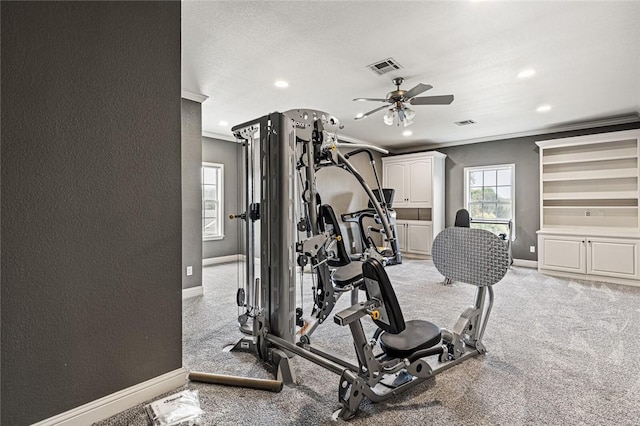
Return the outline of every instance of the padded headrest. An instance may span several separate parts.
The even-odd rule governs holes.
[[[330,205],[324,204],[319,207],[319,215],[320,217],[319,226],[322,232],[326,231],[331,233],[335,238],[337,260],[329,260],[328,262],[330,266],[338,267],[346,265],[350,263],[350,259],[343,240],[339,224],[333,209]]]
[[[465,227],[469,228],[470,226],[470,222],[471,220],[469,212],[465,209],[461,209],[456,212],[456,213],[454,226],[459,227]]]
[[[379,261],[373,258],[369,258],[362,266],[367,298],[370,299],[374,298],[380,300],[383,305],[378,309],[380,313],[379,319],[374,320],[375,324],[383,330],[392,334],[397,334],[403,331],[406,327],[402,312],[387,274],[382,265]]]
[[[509,257],[506,243],[494,234],[486,230],[460,227],[450,227],[445,229],[436,236],[432,248],[432,256],[434,264],[440,273],[450,279],[478,286],[490,286],[500,281],[507,272],[509,265]]]

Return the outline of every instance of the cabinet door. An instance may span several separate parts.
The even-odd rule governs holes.
[[[586,273],[586,261],[585,238],[566,236],[540,236],[539,239],[540,256],[539,260],[540,264],[540,268],[545,269],[578,273]]]
[[[595,238],[588,238],[587,243],[587,271],[589,274],[624,278],[640,278],[638,270],[638,243],[633,241]]]
[[[411,207],[432,207],[432,159],[422,159],[410,162],[407,168],[408,176],[407,178],[408,182],[407,186],[408,190],[407,196]]]
[[[403,222],[398,221],[396,224],[396,231],[398,242],[398,246],[401,252],[406,252],[407,250],[407,224]]]
[[[432,236],[432,226],[429,224],[417,224],[409,223],[407,227],[407,252],[429,255],[431,254]]]
[[[391,188],[395,189],[395,194],[393,203],[394,207],[402,207],[408,205],[408,200],[407,185],[405,171],[406,167],[404,163],[394,162],[384,164],[383,177],[383,186],[386,188]]]

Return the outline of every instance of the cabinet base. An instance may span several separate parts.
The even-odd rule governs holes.
[[[580,280],[589,281],[608,283],[625,285],[637,287],[640,287],[640,281],[636,279],[626,279],[614,277],[610,277],[594,275],[574,273],[565,272],[550,270],[542,268],[538,268],[539,273],[550,276],[554,276],[558,277],[576,279]]]

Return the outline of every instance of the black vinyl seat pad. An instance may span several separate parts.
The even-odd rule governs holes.
[[[432,257],[435,266],[440,273],[450,279],[478,286],[488,286],[499,282],[505,275],[509,267],[509,259],[507,247],[503,240],[491,232],[481,229],[457,227],[444,228],[437,236],[432,245]]]
[[[343,287],[352,284],[356,283],[363,279],[363,272],[362,268],[363,262],[359,261],[353,261],[344,266],[337,267],[332,275],[332,279],[335,285],[339,287]]]
[[[441,329],[436,325],[430,322],[421,320],[411,320],[405,322],[406,327],[403,331],[397,334],[386,332],[382,333],[380,337],[380,346],[386,355],[395,358],[404,358],[409,356],[419,350],[431,348],[441,342]]]

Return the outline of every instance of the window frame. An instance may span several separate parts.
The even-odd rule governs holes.
[[[469,204],[470,200],[470,176],[472,172],[492,170],[501,170],[508,169],[511,173],[511,192],[510,196],[511,200],[511,210],[512,216],[510,219],[512,223],[511,236],[513,242],[516,238],[516,217],[516,211],[515,188],[516,184],[515,163],[503,164],[480,166],[472,166],[464,168],[464,206],[470,213],[471,211]],[[498,186],[496,181],[496,187]],[[483,183],[483,189],[484,187],[484,181]]]
[[[209,162],[202,162],[201,173],[201,217],[202,225],[201,223],[202,241],[215,241],[224,239],[225,236],[224,231],[224,164]],[[204,195],[204,188],[205,184],[204,179],[204,168],[217,168],[218,170],[217,194],[219,199],[218,204],[219,235],[211,236],[205,236],[204,227],[205,214]]]

